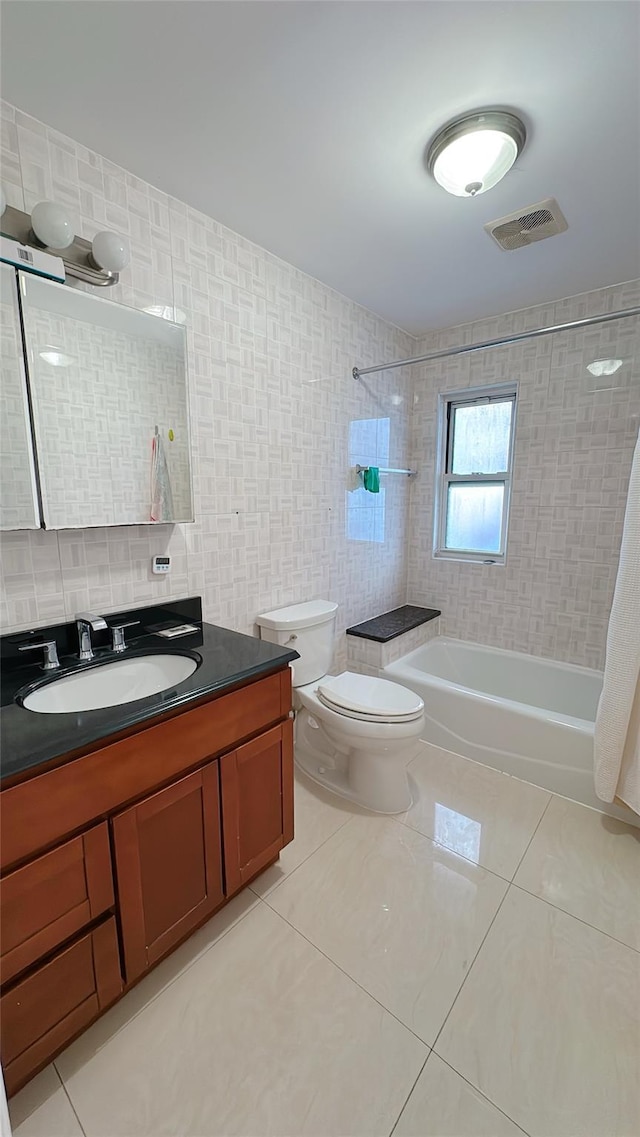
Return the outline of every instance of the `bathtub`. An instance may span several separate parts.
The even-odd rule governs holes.
[[[440,636],[383,668],[380,674],[421,694],[425,704],[425,741],[497,769],[637,825],[639,820],[629,811],[601,802],[595,795],[593,780],[593,742],[595,717],[603,679],[599,671]]]

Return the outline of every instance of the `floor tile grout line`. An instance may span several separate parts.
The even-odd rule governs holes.
[[[477,762],[473,759],[468,759],[463,755],[458,755],[453,752],[446,752],[462,758],[466,761],[505,776],[549,795],[548,800],[520,859],[511,877],[505,876],[484,865],[474,861],[422,831],[414,825],[405,820],[411,810],[404,811],[402,815],[389,815],[390,819],[410,830],[417,833],[431,841],[436,847],[445,849],[457,856],[510,884],[518,870],[533,838],[553,799],[556,795],[552,792],[532,783],[526,782],[504,771],[500,771]]]
[[[180,979],[197,963],[222,941],[225,937],[247,918],[255,909],[258,903],[262,902],[260,897],[252,894],[257,903],[252,905],[244,914],[240,916],[206,948],[188,964],[172,979],[165,985],[124,1023],[97,1049],[96,1054],[105,1046],[114,1039],[168,990],[172,986]],[[107,1009],[109,1011],[114,1007],[122,1004],[130,992],[127,992],[124,997]],[[64,1088],[65,1085],[64,1078],[55,1065],[57,1059],[53,1059],[53,1063]],[[90,1026],[102,1021],[104,1016],[100,1016]],[[212,915],[212,919],[225,909],[223,908]],[[57,1057],[61,1057],[65,1051],[65,1047]],[[193,935],[197,934],[197,928]],[[190,942],[187,938],[185,943]],[[168,954],[167,959],[172,957]],[[201,926],[206,927],[206,923]]]
[[[568,917],[575,920],[584,926],[602,935],[623,947],[640,955],[640,948],[636,948],[608,932],[597,926],[554,903],[547,898],[531,891],[520,884],[513,881],[510,885],[534,899],[542,901],[546,905]]]
[[[432,1046],[433,1051],[445,1061],[436,1049],[437,1043],[456,1004],[460,995],[472,972],[479,955],[502,908],[512,888],[519,887],[513,884],[513,877],[511,881],[507,882],[507,887],[493,918],[489,925],[475,955],[459,988]],[[550,793],[549,799],[540,817],[521,859],[521,863],[549,807],[554,795]],[[500,1107],[487,1096],[487,1100],[500,1109]],[[477,1086],[473,1087],[481,1093],[484,1092]],[[518,870],[519,864],[514,872],[514,877]],[[508,1118],[515,1124],[517,1124],[513,1118]],[[460,1073],[452,1066],[456,1073]],[[469,1085],[474,1085],[470,1081]],[[506,1113],[505,1116],[510,1117]]]
[[[443,1030],[464,987],[468,980],[477,959],[495,922],[502,907],[511,888],[514,887],[513,878],[509,881],[504,881],[507,885],[504,895],[485,933],[463,980],[455,996],[447,1014],[433,1043],[433,1047],[434,1051],[439,1038]],[[551,793],[549,798],[536,826],[528,844],[527,843],[527,850],[545,815],[553,796]],[[513,875],[515,876],[519,866],[518,864]]]
[[[462,1074],[447,1060],[434,1051],[432,1053],[477,1093],[493,1108],[495,1109],[510,1122],[518,1128],[525,1137],[532,1137],[529,1133],[523,1129],[519,1123],[494,1102],[481,1090],[470,1081],[466,1076]]]
[[[489,925],[482,939],[467,971],[453,1000],[445,1018],[433,1042],[432,1047],[434,1050],[441,1034],[445,1027],[447,1022],[462,991],[469,978],[478,957],[495,922],[499,913],[512,886],[508,882],[504,882],[507,886],[503,896]]]
[[[443,850],[451,855],[459,858],[469,865],[481,870],[508,885],[513,882],[513,878],[502,874],[480,862],[475,861],[433,837],[428,835],[418,828],[403,821],[400,817],[389,815],[389,820],[394,821],[413,833],[428,840],[438,849]],[[550,802],[548,802],[535,828],[529,843],[533,838]],[[517,872],[521,862],[519,861],[513,875]],[[522,856],[523,858],[528,848],[528,844]]]
[[[67,1099],[84,1137],[87,1137],[86,1131],[82,1123],[63,1079],[55,1064],[55,1059],[53,1065],[60,1080],[62,1089]]]
[[[252,886],[254,882],[250,883],[248,887],[253,894],[260,899],[265,900],[269,896],[276,892],[284,883],[292,878],[298,870],[302,867],[335,836],[340,832],[357,816],[352,814],[348,817],[298,864],[290,872],[285,874],[280,881],[269,889],[266,893],[262,894],[255,891]],[[259,876],[255,879],[259,880]]]
[[[435,849],[443,850],[451,856],[459,858],[469,865],[508,885],[512,882],[511,878],[502,875],[494,870],[474,861],[418,829],[403,822],[399,816],[388,814],[382,814],[368,810],[352,815],[330,835],[311,853],[287,875],[260,898],[266,900],[267,896],[271,896],[284,884],[294,876],[296,872],[352,821],[358,817],[377,818],[381,821],[392,821],[402,826],[416,837],[428,841]],[[257,892],[253,894],[260,896]]]
[[[277,910],[272,908],[265,898],[265,903],[273,914],[278,917],[315,950],[369,998],[377,1004],[385,1013],[389,1015],[405,1030],[412,1034],[416,1040],[430,1051],[432,1047],[392,1011],[381,1003],[379,999],[364,987],[339,964],[328,955],[306,935]]]
[[[433,1052],[430,1047],[428,1053],[405,1100],[389,1134],[389,1137],[393,1137],[395,1131],[406,1107],[424,1070],[427,1063]]]
[[[513,884],[516,876],[541,825],[551,804],[555,795],[549,791],[550,795],[548,800],[528,843],[514,871],[509,883]]]
[[[436,849],[442,849],[451,855],[459,858],[475,868],[495,877],[504,883],[511,884],[511,879],[487,867],[479,862],[475,861],[433,837],[423,832],[415,826],[410,825],[397,816],[388,815],[388,819],[401,825],[409,831],[429,841],[434,845]]]

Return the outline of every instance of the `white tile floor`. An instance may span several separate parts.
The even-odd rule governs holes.
[[[297,838],[274,865],[67,1050],[10,1103],[15,1137],[350,1137],[569,1137],[638,1137],[640,1128],[640,833],[589,810],[427,745],[410,767],[421,798],[405,816],[391,820],[359,811],[300,779],[297,788]]]

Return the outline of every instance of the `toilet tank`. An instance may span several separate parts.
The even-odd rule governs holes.
[[[265,613],[257,617],[261,638],[296,650],[300,657],[292,666],[294,687],[304,686],[327,674],[330,668],[333,650],[335,622],[338,605],[333,602],[318,600],[293,605]]]

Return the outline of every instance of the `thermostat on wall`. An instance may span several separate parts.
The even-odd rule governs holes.
[[[152,557],[152,572],[155,574],[166,574],[170,572],[171,566],[171,558],[167,555],[160,555]]]

